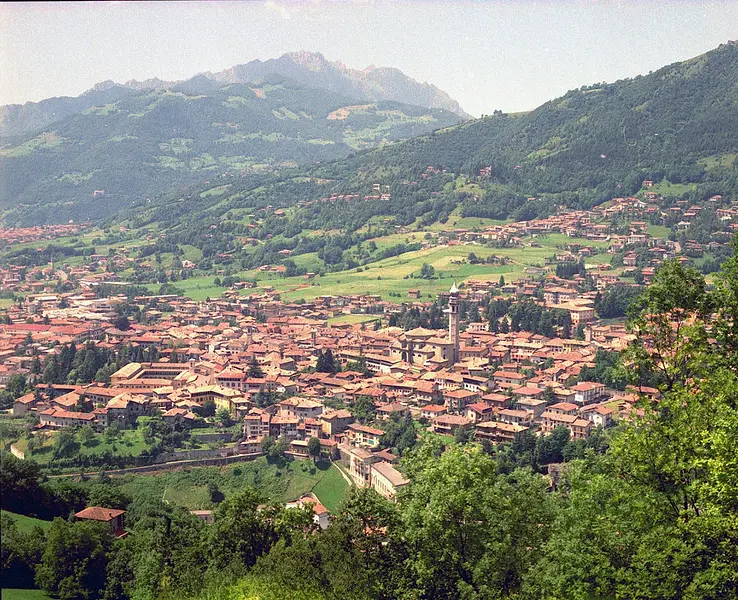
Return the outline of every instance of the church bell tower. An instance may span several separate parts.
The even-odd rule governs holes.
[[[454,281],[449,293],[449,298],[448,307],[445,312],[449,315],[449,340],[452,344],[451,357],[451,363],[456,364],[459,360],[459,291]]]

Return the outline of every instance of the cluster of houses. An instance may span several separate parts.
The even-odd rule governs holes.
[[[576,295],[571,282],[561,280],[544,287],[542,303],[553,307],[573,304],[590,312],[579,318],[585,329],[584,340],[545,336],[524,332],[494,333],[483,323],[468,323],[462,332],[458,309],[460,300],[476,293],[473,287],[448,291],[449,330],[374,328],[356,324],[331,325],[330,317],[358,306],[377,306],[363,297],[325,297],[298,305],[249,298],[266,317],[259,321],[242,313],[242,297],[197,303],[183,298],[165,299],[174,309],[165,320],[157,318],[156,304],[147,309],[154,318],[123,331],[95,319],[68,318],[63,321],[38,314],[30,324],[22,307],[14,308],[20,317],[0,326],[0,385],[14,374],[32,375],[33,362],[59,351],[61,344],[93,340],[96,346],[118,350],[124,345],[158,353],[156,362],[130,362],[111,375],[107,383],[37,385],[36,391],[14,400],[14,415],[38,414],[40,428],[53,429],[89,425],[100,431],[115,423],[121,428],[134,427],[139,416],[157,414],[175,427],[196,427],[207,404],[226,411],[243,426],[238,451],[245,454],[259,454],[266,437],[287,439],[287,452],[296,457],[309,457],[309,439],[318,438],[322,455],[341,461],[356,484],[371,486],[390,499],[408,482],[396,467],[397,459],[384,444],[383,421],[407,415],[438,435],[455,435],[460,431],[494,444],[513,441],[525,431],[543,435],[562,425],[574,439],[586,439],[597,426],[607,427],[614,419],[627,414],[637,395],[605,389],[601,383],[581,380],[581,369],[594,366],[597,350],[621,350],[633,339],[622,324],[595,323],[591,300]],[[315,372],[319,355],[330,351],[342,369],[335,373]],[[361,423],[354,417],[353,406],[368,399],[374,408],[375,420]]]

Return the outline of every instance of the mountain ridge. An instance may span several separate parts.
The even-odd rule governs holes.
[[[140,81],[133,79],[120,83],[110,80],[99,82],[78,96],[64,96],[48,98],[40,101],[0,106],[0,138],[15,137],[39,131],[58,120],[96,105],[98,94],[131,91],[142,91],[172,88],[196,80],[201,81],[205,78],[221,83],[246,83],[276,74],[287,77],[305,85],[322,88],[354,98],[378,101],[396,101],[419,106],[449,110],[464,119],[472,118],[448,94],[432,84],[419,82],[393,67],[377,67],[373,65],[362,70],[353,69],[339,61],[329,62],[321,53],[304,51],[289,52],[277,58],[262,60],[258,59],[215,72],[203,72],[182,80],[165,80],[155,77]],[[389,91],[384,90],[384,86],[390,86]]]
[[[105,81],[87,95],[85,101],[94,105],[59,119],[38,133],[0,141],[0,209],[6,209],[6,222],[40,222],[103,218],[126,207],[134,200],[145,198],[170,188],[176,189],[222,173],[261,174],[309,163],[342,157],[367,147],[393,142],[460,121],[456,114],[440,109],[428,109],[396,102],[359,100],[321,88],[307,86],[284,76],[268,75],[258,81],[225,84],[201,75],[166,88],[136,90]]]
[[[196,200],[187,205],[187,211],[210,216],[261,205],[265,197],[284,207],[298,197],[307,207],[298,209],[294,218],[309,229],[356,230],[376,218],[394,218],[396,225],[429,224],[446,218],[456,209],[462,216],[522,220],[545,216],[563,206],[582,210],[616,197],[639,193],[644,180],[677,184],[679,198],[696,201],[718,193],[730,198],[738,196],[738,44],[724,44],[706,54],[666,66],[651,73],[607,84],[585,85],[522,115],[495,114],[424,134],[384,148],[362,151],[352,156],[294,172],[292,178],[272,181],[258,191],[225,201],[215,209]],[[321,198],[370,195],[376,183],[391,187],[392,202],[320,202]],[[148,220],[175,223],[164,209]]]

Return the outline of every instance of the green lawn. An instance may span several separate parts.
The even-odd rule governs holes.
[[[51,526],[51,521],[42,520],[2,510],[2,515],[9,515],[14,520],[18,530],[24,532],[29,532],[37,526],[46,529]]]
[[[657,183],[652,187],[643,191],[650,191],[668,197],[681,197],[693,190],[696,189],[696,184],[692,183],[686,184],[680,184],[672,183],[665,179],[658,183]]]
[[[3,600],[51,600],[51,597],[41,590],[27,589],[2,589],[0,593],[1,594],[0,598]]]
[[[87,444],[79,444],[77,453],[82,456],[100,456],[108,451],[115,456],[138,456],[149,447],[144,440],[142,429],[128,429],[121,431],[118,437],[112,442],[107,440],[103,434],[96,434],[95,438]],[[54,443],[54,433],[43,439],[43,446],[26,457],[31,459],[42,465],[53,465]],[[28,442],[27,438],[22,438],[14,444],[24,452],[28,453]]]
[[[336,466],[331,466],[331,468],[323,472],[323,477],[313,486],[312,491],[320,500],[322,504],[333,513],[343,499],[348,485]]]
[[[190,510],[212,509],[213,505],[209,497],[208,484],[214,483],[225,499],[248,486],[257,487],[266,501],[279,503],[294,500],[312,491],[329,510],[333,510],[343,497],[347,484],[335,466],[325,463],[314,464],[308,460],[289,461],[282,465],[268,463],[264,457],[255,460],[222,467],[200,467],[148,474],[134,474],[119,478],[114,478],[112,484],[120,486],[125,493],[132,497],[142,496],[160,498],[169,503],[180,505]]]
[[[524,277],[526,267],[544,267],[545,261],[559,250],[559,246],[576,243],[593,246],[604,252],[607,243],[568,237],[559,233],[534,239],[540,247],[506,248],[495,248],[474,244],[454,246],[440,246],[406,253],[369,264],[360,271],[352,270],[326,274],[308,281],[303,277],[282,277],[271,274],[250,272],[241,275],[256,278],[259,289],[270,285],[286,300],[310,299],[323,295],[379,294],[384,299],[394,301],[407,298],[408,289],[420,289],[422,300],[429,300],[448,290],[454,281],[461,282],[471,279],[496,281],[502,274],[508,282]],[[423,238],[423,234],[396,234],[378,239],[378,245],[387,246]],[[505,257],[510,260],[507,265],[469,264],[467,258],[471,252],[481,259],[491,256]],[[424,262],[434,267],[438,276],[434,279],[427,280],[416,278]],[[606,254],[599,254],[589,260],[593,263],[606,262]],[[243,294],[251,294],[254,290],[246,289]]]
[[[667,240],[671,230],[667,226],[649,224],[648,229],[648,233],[654,237],[662,238]]]
[[[195,277],[175,282],[172,284],[177,288],[183,291],[184,295],[196,301],[201,301],[207,298],[218,298],[228,288],[214,285],[213,282],[216,275],[208,275],[206,276]],[[160,286],[159,284],[148,284],[146,287],[152,291],[152,293],[157,293]]]

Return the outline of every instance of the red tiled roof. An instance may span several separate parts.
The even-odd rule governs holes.
[[[89,507],[75,514],[75,517],[79,519],[86,519],[107,522],[121,515],[125,514],[126,511],[118,509],[112,509],[95,506],[93,507]]]

